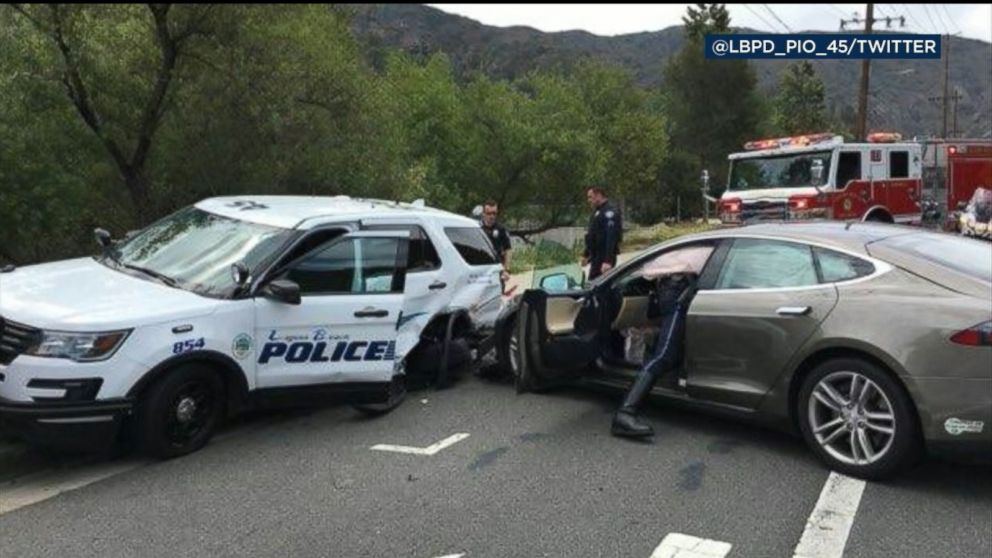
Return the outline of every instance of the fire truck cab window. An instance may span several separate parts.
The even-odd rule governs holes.
[[[909,155],[908,151],[892,151],[889,155],[889,178],[907,178],[909,175]]]
[[[861,152],[841,152],[839,156],[836,184],[837,188],[844,188],[850,180],[861,180],[861,162],[862,156]]]

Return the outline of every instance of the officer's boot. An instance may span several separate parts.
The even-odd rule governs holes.
[[[654,432],[651,425],[641,420],[638,413],[641,405],[650,391],[655,381],[654,375],[642,370],[637,377],[634,383],[626,395],[624,400],[614,417],[611,429],[612,435],[638,438],[652,436]]]

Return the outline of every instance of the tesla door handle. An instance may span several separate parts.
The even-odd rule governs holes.
[[[435,281],[429,285],[428,289],[433,291],[434,290],[440,290],[446,288],[447,284],[444,282],[439,281]]]
[[[781,307],[776,310],[777,314],[784,316],[803,316],[807,315],[812,311],[810,306],[801,306],[791,307],[787,306],[785,307]]]
[[[380,318],[387,317],[389,313],[387,310],[381,309],[369,308],[365,308],[365,309],[354,312],[354,316],[358,318]]]

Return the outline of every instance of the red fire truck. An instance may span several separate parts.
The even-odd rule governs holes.
[[[973,142],[903,141],[899,134],[881,132],[870,134],[866,143],[845,143],[842,136],[822,134],[760,140],[746,143],[744,152],[731,154],[728,187],[719,200],[719,216],[724,223],[733,224],[763,219],[788,220],[817,218],[907,223],[922,223],[925,206],[942,208],[941,216],[948,217],[961,200],[967,201],[979,185],[992,183],[992,141]],[[924,175],[946,179],[930,180],[924,189]],[[926,203],[924,196],[938,202]]]

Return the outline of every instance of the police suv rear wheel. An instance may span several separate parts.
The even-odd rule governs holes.
[[[395,375],[392,380],[389,387],[389,395],[386,402],[373,404],[359,404],[353,405],[353,408],[366,415],[371,416],[377,416],[386,414],[399,406],[405,399],[407,392],[405,375]]]
[[[212,436],[222,418],[224,394],[222,381],[214,371],[202,365],[188,364],[172,370],[151,386],[142,398],[138,406],[136,432],[139,444],[143,452],[159,458],[171,458],[187,454],[202,448]]]

